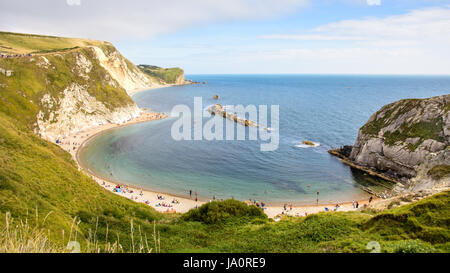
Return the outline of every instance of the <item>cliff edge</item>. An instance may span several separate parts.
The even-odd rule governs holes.
[[[18,120],[43,138],[53,142],[59,138],[82,131],[88,128],[108,123],[123,123],[140,115],[141,111],[130,97],[135,90],[165,86],[157,79],[149,76],[127,59],[109,42],[81,39],[0,32],[0,44],[9,50],[0,53],[0,107],[0,111]]]
[[[371,116],[367,123],[360,129],[356,143],[352,146],[347,146],[339,150],[340,154],[353,164],[367,170],[372,171],[399,182],[394,189],[395,193],[407,190],[414,191],[440,186],[449,186],[450,180],[450,95],[441,96],[425,99],[411,99],[401,100],[385,106]]]

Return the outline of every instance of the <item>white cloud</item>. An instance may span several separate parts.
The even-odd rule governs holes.
[[[367,0],[367,5],[372,6],[380,6],[381,4],[381,0]]]
[[[299,40],[308,40],[335,41],[339,40],[346,41],[367,41],[375,43],[386,42],[396,42],[411,41],[414,43],[418,42],[426,44],[441,43],[450,43],[450,8],[428,8],[430,9],[415,10],[403,15],[390,16],[385,18],[369,18],[358,20],[347,20],[335,22],[314,28],[306,34],[272,34],[261,36],[261,38],[268,39]]]
[[[268,62],[278,62],[283,63],[285,67],[298,70],[294,63],[305,65],[314,72],[333,73],[384,73],[450,74],[450,31],[450,6],[440,8],[430,8],[410,11],[409,13],[381,18],[368,18],[357,20],[347,20],[335,22],[320,26],[301,34],[267,34],[259,38],[268,39],[299,41],[298,48],[292,48],[292,43],[288,44],[291,48],[268,52],[258,58],[266,58]],[[327,64],[322,67],[318,64]]]
[[[0,29],[10,31],[86,37],[97,39],[114,39],[128,37],[148,38],[159,34],[163,34],[202,24],[242,19],[257,19],[268,18],[293,12],[306,4],[308,0],[234,0],[222,1],[200,0],[172,0],[168,1],[150,0],[145,1],[133,0],[122,1],[118,0],[97,0],[93,1],[83,0],[38,0],[34,1],[22,0],[0,0]]]

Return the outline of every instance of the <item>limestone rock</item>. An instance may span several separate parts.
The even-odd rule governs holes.
[[[439,165],[450,165],[450,95],[441,96],[425,99],[414,99],[402,100],[385,106],[375,113],[360,130],[356,141],[348,157],[354,163],[377,171],[399,180],[405,181],[407,189],[415,188],[420,189],[430,187],[439,182],[431,180],[427,173],[433,167]],[[444,178],[439,183],[448,183],[450,179]],[[404,190],[399,185],[396,190]]]

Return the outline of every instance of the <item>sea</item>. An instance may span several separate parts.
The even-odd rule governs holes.
[[[327,150],[345,145],[353,145],[358,135],[359,128],[365,124],[372,114],[385,105],[401,99],[433,97],[450,93],[450,76],[444,76],[300,75],[188,75],[187,78],[200,84],[153,89],[134,94],[133,99],[140,107],[169,114],[169,118],[112,129],[92,139],[80,152],[80,159],[92,172],[101,177],[150,190],[181,196],[189,196],[189,191],[198,192],[201,200],[222,199],[255,200],[274,205],[288,203],[302,205],[318,203],[337,203],[364,199],[369,196],[368,191],[380,193],[389,191],[393,184],[367,175],[344,164],[337,158],[330,155]],[[175,106],[183,105],[192,110],[192,128],[196,125],[194,119],[194,100],[201,97],[203,111],[200,119],[205,125],[210,119],[205,110],[208,106],[218,103],[224,106],[248,105],[267,105],[269,118],[273,114],[271,106],[278,106],[278,130],[271,127],[270,118],[267,127],[279,136],[278,149],[271,151],[261,151],[261,144],[269,142],[263,139],[251,140],[247,137],[243,140],[230,139],[226,140],[180,140],[173,137],[172,129],[181,120],[173,111]],[[229,128],[243,126],[224,119],[224,126]],[[305,140],[314,142],[315,146],[303,145]],[[218,101],[212,98],[218,94]],[[246,128],[248,135],[251,129]]]

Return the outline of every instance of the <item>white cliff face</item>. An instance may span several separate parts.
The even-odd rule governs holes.
[[[58,138],[85,130],[89,128],[108,123],[120,124],[139,116],[141,111],[134,102],[125,103],[121,106],[113,107],[104,104],[109,102],[107,97],[100,101],[89,93],[89,84],[98,84],[89,81],[101,81],[100,86],[105,86],[114,89],[117,94],[124,93],[124,89],[129,93],[134,90],[154,87],[154,82],[131,63],[127,64],[126,60],[117,50],[112,50],[106,54],[98,47],[89,47],[93,54],[82,50],[75,52],[70,56],[59,56],[63,58],[74,58],[74,66],[69,68],[73,76],[74,81],[59,92],[56,97],[48,93],[44,94],[40,102],[40,110],[37,116],[35,132],[44,138],[53,142]],[[47,70],[54,67],[48,58],[42,56],[37,63],[37,68]],[[103,67],[104,71],[100,69],[94,67]],[[47,79],[47,84],[53,84]]]
[[[134,104],[112,110],[108,109],[105,105],[97,100],[88,93],[86,87],[76,84],[72,84],[64,90],[64,96],[60,99],[55,99],[46,94],[41,101],[42,106],[49,110],[53,109],[57,104],[57,110],[50,112],[49,116],[45,118],[44,111],[40,111],[37,117],[38,133],[44,138],[53,142],[57,139],[89,128],[109,123],[114,123],[121,124],[139,116],[142,111]]]
[[[150,78],[143,73],[135,66],[130,63],[128,65],[126,60],[118,51],[114,51],[106,55],[104,51],[100,47],[91,47],[94,51],[96,56],[99,61],[101,66],[110,74],[112,78],[118,82],[130,95],[133,90],[142,89],[154,86],[158,85],[153,82]]]

